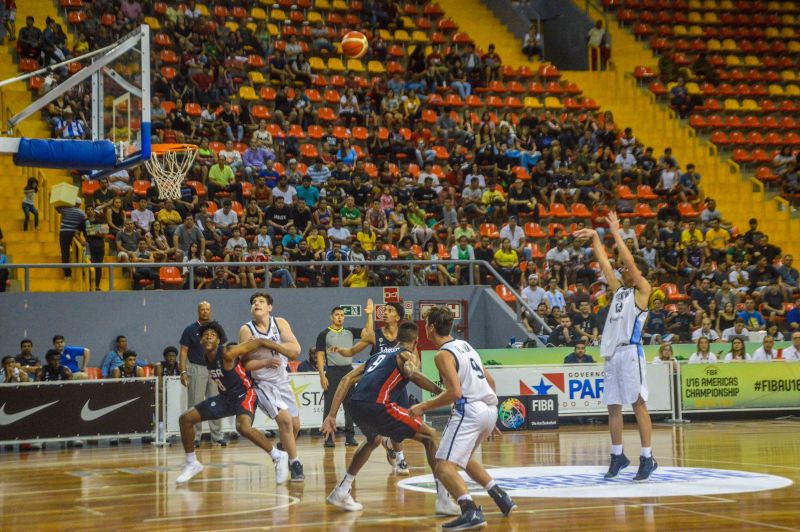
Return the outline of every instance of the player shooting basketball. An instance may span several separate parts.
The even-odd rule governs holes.
[[[609,427],[612,441],[610,467],[604,478],[613,479],[631,462],[623,453],[623,427],[622,404],[631,404],[637,420],[642,448],[639,469],[633,480],[637,482],[647,481],[658,466],[652,455],[651,444],[652,424],[646,404],[648,393],[646,378],[646,362],[642,345],[642,331],[648,315],[648,303],[653,289],[637,266],[620,233],[620,224],[616,213],[611,211],[606,219],[613,237],[622,266],[620,273],[621,281],[612,267],[600,237],[595,230],[586,228],[573,233],[576,238],[585,239],[591,238],[593,250],[609,289],[613,295],[601,338],[600,353],[605,360],[605,381],[603,399],[609,410]]]

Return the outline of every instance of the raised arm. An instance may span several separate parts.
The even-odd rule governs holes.
[[[403,376],[423,389],[437,395],[441,393],[442,389],[433,382],[427,377],[419,371],[415,363],[415,354],[405,351],[397,356],[399,370]]]
[[[575,232],[573,236],[580,239],[586,239],[591,238],[594,255],[598,262],[609,287],[612,292],[616,291],[621,285],[620,281],[617,278],[615,272],[612,268],[604,247],[596,230],[587,228]]]
[[[632,254],[625,243],[620,233],[620,225],[619,220],[615,212],[611,211],[607,217],[607,221],[618,249],[619,257],[631,276],[634,285],[648,300],[652,289],[649,283],[639,270],[635,262]]]

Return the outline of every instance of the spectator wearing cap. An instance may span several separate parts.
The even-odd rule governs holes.
[[[72,109],[68,107],[63,112],[63,117],[57,120],[54,127],[56,137],[67,140],[80,140],[86,138],[86,131],[85,124],[74,116]]]
[[[296,159],[293,158],[288,161],[286,171],[286,176],[290,184],[296,187],[300,185],[303,179],[303,175],[298,166],[298,163]]]
[[[77,197],[73,207],[58,207],[57,210],[61,216],[61,220],[59,232],[59,239],[62,263],[69,263],[71,247],[73,241],[77,235],[85,230],[85,225],[87,218],[84,212],[80,209],[81,203],[81,199]],[[72,273],[70,268],[63,269],[65,279],[70,279]]]
[[[533,309],[537,309],[540,303],[543,301],[547,302],[548,300],[546,292],[539,284],[539,276],[536,274],[530,274],[527,279],[528,284],[522,291],[521,296],[526,303]]]

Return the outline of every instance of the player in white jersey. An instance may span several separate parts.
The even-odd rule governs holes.
[[[303,467],[297,456],[296,439],[300,427],[299,412],[287,373],[288,360],[297,358],[301,349],[286,319],[271,316],[273,299],[268,293],[256,292],[250,298],[252,320],[241,327],[239,333],[240,344],[254,338],[260,338],[269,342],[269,347],[257,349],[251,355],[245,367],[250,370],[254,381],[258,400],[258,405],[265,414],[277,422],[282,450],[288,453],[288,471],[291,475],[291,482],[300,482],[304,480]],[[275,476],[279,483],[286,480],[286,473]]]
[[[452,338],[453,312],[447,307],[434,307],[426,316],[426,332],[428,339],[438,346],[435,362],[441,378],[447,388],[442,393],[431,399],[413,406],[409,410],[412,415],[421,417],[424,412],[453,404],[451,416],[446,425],[436,456],[435,475],[459,504],[462,514],[456,519],[443,525],[443,530],[466,530],[485,527],[486,523],[481,508],[476,506],[456,466],[461,467],[476,482],[486,489],[504,515],[509,515],[516,506],[505,492],[472,456],[479,444],[494,434],[496,427],[498,401],[493,378],[484,368],[477,352],[466,342]]]
[[[633,480],[638,482],[647,481],[658,466],[651,449],[652,425],[646,403],[648,395],[646,380],[646,361],[642,344],[642,332],[648,313],[648,303],[653,289],[637,266],[620,233],[620,225],[616,212],[610,212],[607,219],[622,267],[620,280],[612,268],[601,239],[595,230],[586,228],[574,233],[575,238],[591,238],[595,256],[608,285],[608,289],[613,295],[602,334],[600,353],[605,360],[604,368],[605,376],[603,398],[609,413],[609,427],[612,441],[610,467],[604,478],[614,478],[631,462],[623,453],[623,425],[622,405],[631,404],[637,421],[641,443],[641,452],[639,469]]]

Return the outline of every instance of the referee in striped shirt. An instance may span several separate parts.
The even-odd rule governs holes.
[[[80,209],[81,203],[81,198],[76,198],[74,207],[59,207],[57,210],[61,216],[59,240],[60,244],[62,263],[70,263],[70,249],[73,240],[78,233],[84,231],[87,218],[84,212]],[[71,268],[63,268],[65,279],[71,279]]]

